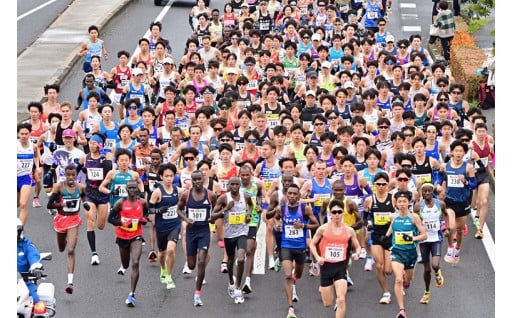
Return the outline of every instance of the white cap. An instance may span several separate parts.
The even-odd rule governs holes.
[[[240,7],[249,7],[249,4],[245,2],[241,4]]]
[[[321,67],[324,68],[329,68],[331,67],[331,63],[328,61],[324,61],[323,63],[322,61]]]
[[[237,70],[234,68],[231,67],[226,69],[226,74],[238,74]]]
[[[163,60],[162,64],[174,64],[173,60],[169,57],[165,57]]]
[[[318,40],[319,41],[321,40],[321,36],[317,33],[314,33],[311,38],[312,41]]]
[[[310,95],[316,97],[316,95],[315,91],[311,90],[308,90],[305,95],[305,96],[309,96]]]
[[[132,74],[133,76],[142,75],[143,73],[142,69],[138,68],[135,68],[132,70]]]
[[[390,33],[389,35],[387,35],[385,39],[386,43],[390,42],[394,42],[395,40],[394,35],[393,37]]]
[[[345,89],[349,88],[353,88],[355,87],[353,82],[351,81],[347,81],[344,83],[344,87]]]

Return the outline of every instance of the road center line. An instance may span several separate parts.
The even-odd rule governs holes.
[[[18,17],[17,16],[17,21],[19,21],[29,15],[51,4],[55,2],[57,0],[51,0],[47,2],[42,4],[39,6],[25,13]]]

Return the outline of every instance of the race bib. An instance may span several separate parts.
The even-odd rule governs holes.
[[[436,232],[440,230],[440,223],[439,219],[435,219],[437,220],[423,220],[423,224],[427,232],[428,231]]]
[[[127,191],[126,186],[125,184],[118,184],[114,186],[114,190],[118,190],[118,196],[121,197],[127,197],[128,195]]]
[[[199,221],[206,221],[206,217],[207,213],[206,209],[201,209],[189,208],[188,215],[189,213],[189,218],[196,222]]]
[[[110,149],[114,148],[116,142],[115,139],[106,139],[106,140],[104,144],[104,148]]]
[[[126,222],[131,221],[131,227],[120,226],[120,228],[124,230],[129,232],[133,232],[137,230],[138,228],[139,219],[132,219],[124,217],[121,217],[121,223],[123,224]]]
[[[403,238],[403,234],[406,234],[410,236],[414,236],[413,235],[412,231],[401,232],[397,231],[396,233],[395,231],[395,244],[398,245],[410,245],[414,243],[413,241],[405,241]]]
[[[238,211],[240,212],[230,211],[228,217],[228,223],[231,225],[240,225],[245,223],[245,218],[246,214],[245,211]]]
[[[288,238],[300,238],[304,237],[304,233],[303,229],[297,228],[296,228],[292,225],[285,225],[284,227],[285,233],[285,237]]]
[[[345,259],[345,248],[342,246],[336,246],[326,245],[324,253],[324,257],[325,261],[332,262],[337,262],[344,261]]]
[[[104,178],[103,173],[103,169],[101,168],[87,168],[87,178],[90,180],[103,180]]]
[[[374,212],[374,224],[377,225],[385,225],[391,222],[390,218],[391,212]]]
[[[463,188],[464,186],[464,185],[461,180],[460,180],[458,175],[448,175],[447,178],[448,183],[448,187],[455,188]]]
[[[331,195],[329,194],[318,194],[320,195],[315,195],[316,199],[314,202],[314,206],[321,207],[323,205],[324,201],[329,200]]]
[[[178,217],[177,210],[177,206],[171,206],[170,208],[169,206],[166,212],[162,214],[162,218],[166,220],[170,219],[174,219]]]

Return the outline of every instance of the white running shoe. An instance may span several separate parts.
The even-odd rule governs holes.
[[[235,296],[234,300],[235,304],[240,304],[244,303],[245,300],[242,291],[240,289],[236,289],[235,292]]]
[[[118,269],[117,274],[120,275],[124,275],[126,271],[126,269],[121,265],[122,266]]]
[[[359,258],[366,258],[367,256],[367,252],[365,248],[361,248],[361,251],[359,255]]]
[[[182,273],[185,274],[191,274],[192,272],[193,271],[189,268],[187,263],[184,264],[186,265],[184,265]]]
[[[371,271],[373,270],[373,266],[375,262],[371,256],[368,256],[365,263],[364,267],[364,271]]]
[[[97,254],[93,254],[95,255],[92,255],[91,260],[91,265],[99,265],[100,263],[100,262],[99,258]]]
[[[231,298],[235,298],[236,294],[235,293],[235,285],[228,285],[228,293]]]

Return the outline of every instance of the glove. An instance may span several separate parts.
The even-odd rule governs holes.
[[[57,151],[57,144],[55,142],[51,142],[50,144],[49,142],[48,148],[51,153],[53,153],[56,149]]]
[[[159,188],[161,184],[157,181],[155,183],[154,181],[153,188],[154,189],[155,189]]]
[[[366,227],[367,229],[367,231],[372,231],[374,228],[372,223],[368,223]]]
[[[90,206],[88,202],[84,202],[83,205],[84,209],[87,211],[91,210],[90,209]]]
[[[402,237],[404,241],[411,242],[413,241],[413,237],[409,235],[404,233],[403,235],[402,233]]]
[[[162,207],[159,209],[159,213],[166,213],[168,212],[168,208],[170,207],[165,206],[167,207]]]
[[[145,199],[145,192],[139,192],[138,195],[139,198],[141,199]]]
[[[155,208],[149,208],[148,212],[150,213],[148,214],[155,214],[160,213],[160,210]]]
[[[69,208],[75,208],[76,206],[76,202],[71,201],[67,200],[65,203],[66,207]]]
[[[110,193],[115,196],[119,196],[119,188],[116,188]]]
[[[90,132],[90,128],[88,127],[83,130],[84,134],[88,134]]]
[[[386,235],[381,235],[380,240],[381,243],[385,245],[387,245],[391,243],[391,237],[390,237]]]
[[[34,277],[38,280],[43,276],[43,272],[42,269],[38,268],[34,269],[30,271],[30,275]]]
[[[53,173],[51,172],[47,172],[43,177],[43,187],[46,188],[52,188],[53,186]]]

